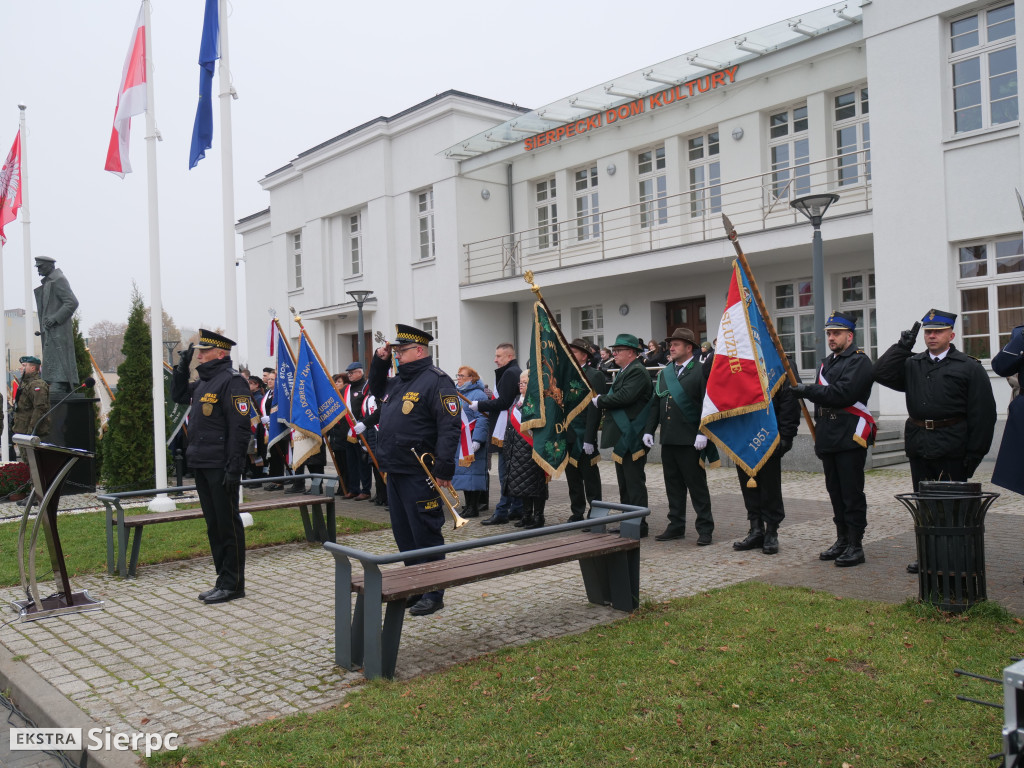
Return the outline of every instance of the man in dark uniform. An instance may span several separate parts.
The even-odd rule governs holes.
[[[414,453],[433,453],[434,461],[431,470],[439,485],[450,489],[461,428],[461,407],[459,397],[451,378],[432,363],[428,347],[433,338],[425,332],[412,326],[397,324],[395,341],[376,350],[370,369],[369,390],[378,402],[379,424],[376,455],[382,472],[387,474],[388,504],[393,534],[400,552],[443,545],[444,506],[437,489],[432,488]],[[431,614],[444,607],[442,590],[436,590],[408,601],[411,615],[421,616]],[[443,555],[405,560],[406,565],[443,559]],[[393,354],[398,359],[398,374],[388,379]]]
[[[912,352],[919,327],[903,332],[899,341],[888,349],[878,360],[874,375],[875,381],[894,390],[905,392],[908,417],[905,426],[905,448],[910,464],[914,492],[921,481],[940,480],[966,481],[972,476],[991,446],[997,414],[993,392],[987,373],[979,361],[956,349],[951,343],[955,335],[953,329],[957,314],[932,308],[919,323],[924,329],[926,350],[916,354]],[[917,573],[917,562],[908,565],[908,572]]]
[[[254,403],[266,431],[269,435],[270,423],[272,418],[276,419],[276,407],[274,401],[274,393],[276,381],[276,372],[273,368],[265,367],[262,372],[262,377],[266,388],[266,392],[260,403]],[[267,455],[269,477],[279,477],[285,475],[284,464],[284,447],[287,440],[281,439],[272,446],[266,446]],[[284,487],[282,483],[276,482],[269,482],[262,487],[267,490],[280,490]]]
[[[629,334],[619,334],[611,348],[616,365],[619,369],[608,393],[595,396],[591,401],[597,408],[607,410],[601,440],[601,448],[612,448],[621,503],[644,507],[649,506],[645,470],[647,449],[641,440],[647,420],[653,386],[650,376],[640,355],[643,348],[636,336]],[[646,536],[647,527],[645,520],[641,526],[641,535]]]
[[[253,406],[247,381],[231,365],[230,351],[235,343],[221,335],[204,329],[199,329],[199,343],[180,353],[180,361],[173,373],[171,397],[176,403],[191,404],[187,461],[194,474],[217,576],[215,588],[200,593],[199,599],[208,605],[245,597],[245,535],[238,509],[238,491],[252,433],[251,418]],[[189,368],[193,352],[200,364],[195,368],[200,380],[189,383]]]
[[[688,492],[696,514],[695,528],[698,534],[697,546],[711,545],[714,524],[705,468],[701,465],[702,453],[708,449],[708,439],[699,430],[705,391],[705,383],[701,362],[693,355],[696,344],[694,333],[689,328],[677,328],[667,340],[670,362],[659,373],[652,398],[643,436],[643,444],[650,449],[654,444],[654,434],[659,426],[663,470],[669,507],[667,529],[656,537],[659,542],[685,538],[686,516],[686,498]],[[717,461],[717,451],[712,445],[713,461]]]
[[[815,402],[815,453],[822,462],[827,489],[832,506],[837,535],[835,543],[819,555],[821,560],[834,560],[837,567],[854,566],[865,562],[862,542],[866,524],[866,497],[864,493],[864,471],[868,446],[873,444],[876,424],[866,405],[869,398],[873,380],[871,360],[854,343],[856,321],[852,316],[836,311],[831,314],[825,325],[828,347],[832,352],[819,366],[816,383],[792,385],[792,391],[799,397]]]
[[[359,433],[354,432],[352,428],[348,428],[348,432],[345,450],[345,456],[347,464],[348,491],[345,495],[346,498],[362,501],[369,499],[372,480],[371,467],[366,454],[358,438]],[[368,384],[364,377],[363,364],[357,361],[351,363],[346,369],[348,382],[342,392],[342,396],[351,415],[357,420],[362,418],[364,399],[369,395]]]
[[[582,520],[594,500],[601,500],[601,477],[598,465],[600,454],[596,448],[598,430],[600,422],[600,411],[591,403],[570,425],[572,440],[569,450],[569,461],[565,470],[570,500],[570,522]],[[608,389],[605,375],[593,366],[588,342],[582,339],[574,339],[568,348],[581,367],[592,390],[603,395]]]

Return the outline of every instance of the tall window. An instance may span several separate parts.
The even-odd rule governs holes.
[[[806,104],[772,114],[769,119],[769,138],[772,178],[772,194],[775,199],[783,198],[792,199],[810,193],[810,182],[808,126],[808,114]]]
[[[573,308],[572,312],[574,316],[575,325],[578,330],[578,336],[599,348],[604,346],[603,311],[602,304],[592,306]]]
[[[692,137],[687,141],[689,186],[691,197],[690,207],[691,217],[699,218],[705,215],[721,212],[721,180],[719,154],[719,133],[715,131],[700,136]]]
[[[575,171],[574,176],[574,193],[576,216],[576,236],[579,241],[600,237],[600,225],[598,191],[598,176],[597,165]]]
[[[666,224],[668,219],[667,212],[667,184],[665,146],[637,152],[637,172],[639,191],[640,213],[640,223],[643,228]]]
[[[432,336],[434,340],[428,345],[434,366],[440,366],[439,347],[438,322],[436,317],[420,320],[421,328]]]
[[[865,350],[872,360],[877,359],[877,323],[875,303],[875,276],[873,272],[842,276],[841,283],[840,310],[854,317],[856,324],[854,345]]]
[[[544,249],[558,245],[558,228],[556,178],[552,178],[536,183],[535,191],[536,211],[538,230],[538,248]]]
[[[290,290],[298,290],[302,288],[302,251],[301,232],[290,233],[289,274]]]
[[[362,238],[361,217],[360,213],[348,215],[347,234],[348,253],[350,272],[351,276],[361,275],[363,271],[362,258]]]
[[[985,359],[989,358],[1007,342],[1013,328],[1024,323],[1024,243],[1020,236],[999,239],[962,245],[958,250],[958,277],[957,286],[960,296],[960,320],[959,345],[968,355]]]
[[[774,289],[774,308],[776,329],[783,348],[788,355],[793,355],[800,369],[813,370],[816,366],[814,315],[814,302],[812,292],[812,284],[810,278],[776,285]]]
[[[434,208],[434,202],[433,189],[422,192],[418,193],[417,199],[419,245],[419,255],[421,260],[435,258]]]
[[[1018,120],[1014,3],[1004,3],[953,21],[950,25],[950,63],[952,70],[954,122],[954,132],[958,133],[980,129]]]
[[[868,119],[869,106],[867,86],[862,86],[837,95],[833,99],[837,165],[837,184],[841,187],[870,181],[870,127]]]

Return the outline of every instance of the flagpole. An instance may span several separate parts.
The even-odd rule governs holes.
[[[236,95],[232,87],[228,53],[227,0],[218,0],[219,46],[220,61],[219,66],[221,132],[222,205],[223,227],[223,249],[225,289],[225,306],[227,335],[231,338],[238,338],[237,283],[235,249],[232,140],[231,115],[231,101]]]
[[[153,436],[156,489],[167,485],[166,436],[164,393],[162,327],[162,304],[159,235],[157,170],[156,142],[158,137],[155,116],[155,83],[153,77],[153,54],[150,0],[143,0],[145,33],[146,95],[147,100],[146,117],[147,178],[148,186],[148,221],[150,268],[150,293],[151,369],[153,393],[153,408],[154,432]],[[150,511],[173,511],[177,505],[165,494],[159,494],[149,505]]]
[[[746,276],[763,319],[771,337],[772,341],[785,369],[789,383],[794,385],[798,383],[788,357],[775,330],[773,321],[768,313],[756,282],[753,276],[746,257],[738,241],[738,235],[730,220],[723,211],[722,218],[724,227],[728,238],[732,243],[736,252],[739,263]],[[816,439],[815,427],[805,402],[800,398],[800,405],[812,439]],[[817,296],[815,300],[821,300]]]
[[[26,355],[34,355],[35,335],[32,322],[33,314],[33,308],[35,304],[32,283],[32,268],[30,217],[29,198],[27,180],[27,140],[26,117],[27,105],[19,103],[20,167],[20,177],[22,201],[20,212],[22,217],[23,235],[23,265],[24,273],[23,277],[25,308],[26,311],[24,329]]]
[[[8,400],[7,377],[7,351],[6,328],[6,310],[4,298],[3,269],[3,248],[2,241],[0,241],[0,310],[3,310],[3,318],[0,324],[0,352],[3,358],[0,362],[0,372],[2,370],[5,393],[4,392],[2,411],[4,425],[8,425]],[[0,441],[3,445],[0,449],[0,459],[5,464],[10,461],[9,442],[4,430],[0,435]]]
[[[581,378],[582,382],[586,384],[591,393],[590,397],[594,397],[596,393],[590,388],[588,380],[584,371],[569,348],[569,344],[565,338],[555,318],[554,314],[549,308],[540,292],[539,286],[533,282],[534,273],[529,269],[524,275],[524,279],[530,284],[531,290],[537,297],[538,300],[544,308],[551,323],[568,354],[568,358]]]

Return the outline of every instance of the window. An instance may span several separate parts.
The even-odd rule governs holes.
[[[435,258],[434,208],[434,201],[433,190],[429,189],[417,195],[419,246],[419,256],[422,260]]]
[[[574,316],[575,325],[578,330],[578,336],[599,348],[604,347],[603,314],[603,305],[573,308],[572,312]]]
[[[952,71],[954,133],[976,130],[1018,120],[1014,3],[992,6],[986,10],[952,21],[950,25],[950,63]]]
[[[430,352],[432,361],[435,366],[440,366],[439,347],[438,322],[436,317],[420,320],[421,328],[433,337],[433,341],[429,345]]]
[[[1024,242],[1019,235],[985,242],[966,244],[958,248],[958,287],[960,298],[960,346],[968,355],[987,360],[1007,342],[1013,328],[1024,323]]]
[[[867,86],[862,86],[835,96],[834,105],[835,152],[838,156],[836,177],[837,185],[841,187],[870,181],[870,128],[868,118],[869,107]]]
[[[776,330],[783,348],[787,355],[792,355],[797,362],[798,368],[805,370],[814,370],[817,364],[815,347],[814,304],[812,292],[812,283],[809,278],[776,285],[774,289],[774,309]]]
[[[597,165],[578,170],[574,173],[574,192],[576,216],[576,236],[578,241],[600,237],[600,223],[598,193],[598,178]]]
[[[637,153],[637,169],[640,209],[640,226],[644,228],[667,224],[667,184],[665,146],[641,151]]]
[[[363,271],[362,259],[361,258],[362,253],[361,240],[362,236],[361,229],[361,213],[348,215],[348,235],[347,239],[349,268],[351,276],[361,275]]]
[[[872,360],[877,359],[877,321],[875,303],[875,276],[873,272],[842,276],[841,281],[841,294],[839,308],[843,312],[852,315],[856,321],[854,345],[865,350]]]
[[[691,217],[700,218],[707,214],[721,213],[721,200],[719,148],[719,135],[716,131],[704,135],[693,137],[687,140],[689,186],[691,197],[690,207]]]
[[[536,211],[538,230],[538,248],[543,249],[558,245],[558,230],[556,181],[553,177],[547,180],[536,183]]]
[[[769,117],[769,139],[772,179],[771,193],[774,199],[793,199],[810,193],[809,145],[808,134],[808,114],[806,104],[773,114]]]
[[[302,288],[302,255],[301,232],[290,233],[289,274],[290,290],[298,290]]]

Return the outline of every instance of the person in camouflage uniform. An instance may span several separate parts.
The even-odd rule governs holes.
[[[15,399],[13,429],[14,434],[31,434],[35,427],[35,434],[42,437],[49,433],[49,419],[41,419],[50,408],[49,397],[49,388],[47,382],[40,377],[40,359],[33,356],[22,356],[20,360],[22,373]]]

